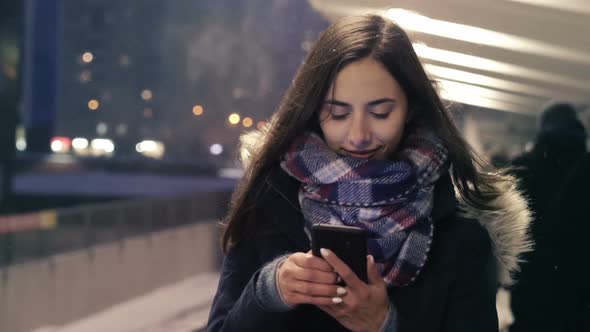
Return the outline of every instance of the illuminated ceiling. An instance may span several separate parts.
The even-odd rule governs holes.
[[[360,1],[350,0],[307,0],[331,22],[343,16],[379,11],[394,20],[410,33],[417,51],[431,77],[439,81],[442,89],[441,94],[446,99],[472,105],[512,112],[527,114],[536,114],[543,104],[551,100],[565,100],[582,105],[590,105],[590,0],[405,0],[401,1],[373,0]]]

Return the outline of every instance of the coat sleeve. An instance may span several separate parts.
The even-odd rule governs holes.
[[[461,237],[462,242],[459,246],[459,252],[457,276],[450,285],[442,331],[449,332],[497,332],[499,328],[496,307],[496,294],[498,287],[495,258],[492,251],[491,240],[486,230],[475,221]]]
[[[287,317],[287,312],[270,312],[261,304],[256,295],[256,290],[258,278],[261,272],[261,267],[254,246],[250,245],[233,247],[224,259],[217,292],[214,298],[209,317],[207,332],[247,331],[280,331]]]

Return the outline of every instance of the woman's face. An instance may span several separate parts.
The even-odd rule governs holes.
[[[402,137],[407,115],[407,99],[401,87],[382,64],[370,58],[365,58],[347,65],[340,71],[325,97],[319,116],[320,124],[326,142],[329,147],[338,153],[360,158],[367,158],[384,159],[396,149]]]

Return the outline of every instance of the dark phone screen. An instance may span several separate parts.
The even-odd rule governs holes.
[[[367,263],[366,259],[367,253],[367,238],[366,233],[363,229],[355,227],[331,225],[314,225],[312,228],[312,252],[314,256],[321,257],[320,250],[322,248],[330,249],[343,261],[350,267],[361,280],[367,283]]]

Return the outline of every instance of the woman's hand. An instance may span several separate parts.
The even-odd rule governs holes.
[[[311,251],[304,253],[295,253],[289,256],[280,266],[278,272],[278,287],[283,300],[287,305],[292,306],[305,303],[319,306],[333,304],[333,298],[338,295],[336,282],[338,277],[334,270],[334,268],[323,259],[312,255]]]
[[[389,309],[389,301],[386,286],[379,272],[372,256],[368,256],[367,263],[368,284],[361,281],[351,269],[332,252],[326,249],[321,249],[323,258],[338,274],[343,279],[347,286],[345,295],[339,297],[342,301],[334,301],[339,303],[332,303],[318,306],[323,310],[339,321],[339,323],[350,330],[357,332],[374,331],[380,330],[387,316]]]

